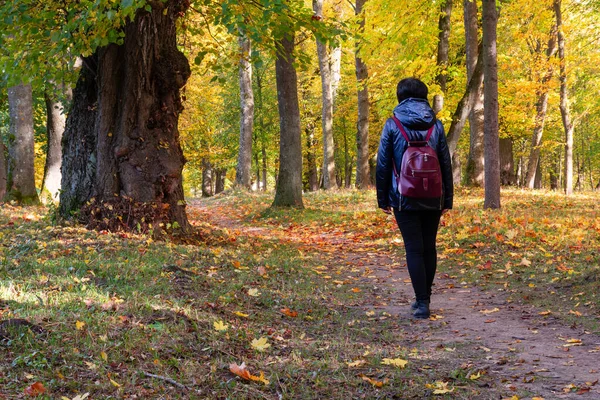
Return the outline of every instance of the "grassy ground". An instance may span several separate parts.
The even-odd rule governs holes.
[[[468,348],[460,349],[460,356],[444,347],[434,352],[423,352],[414,336],[415,322],[386,315],[365,313],[360,307],[365,292],[360,270],[351,265],[341,266],[330,277],[322,253],[329,251],[328,263],[336,261],[328,242],[319,243],[319,234],[339,235],[356,243],[358,249],[396,253],[401,246],[391,221],[374,208],[374,193],[347,192],[310,194],[305,197],[306,210],[270,210],[271,196],[235,193],[202,202],[216,214],[239,216],[244,225],[272,231],[274,236],[257,240],[235,227],[217,228],[206,223],[206,215],[191,206],[189,215],[206,234],[207,243],[195,246],[153,241],[141,236],[92,232],[74,226],[53,226],[44,208],[19,208],[3,205],[0,216],[0,398],[21,398],[38,390],[43,398],[118,398],[294,398],[300,399],[335,398],[494,398],[472,367],[476,357]],[[503,210],[482,212],[482,192],[462,192],[457,195],[457,207],[446,218],[440,237],[440,271],[456,278],[456,284],[506,291],[511,300],[533,302],[554,315],[598,332],[600,219],[597,194],[579,195],[567,200],[559,194],[512,191],[503,193]],[[246,363],[245,380],[231,372],[230,365]]]

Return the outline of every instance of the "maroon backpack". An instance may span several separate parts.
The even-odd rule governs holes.
[[[403,196],[417,198],[438,198],[442,196],[442,179],[441,170],[437,154],[433,148],[429,146],[428,142],[432,134],[435,124],[428,130],[426,137],[424,141],[410,141],[406,132],[400,121],[394,116],[392,117],[408,144],[408,147],[402,157],[400,173],[399,175],[396,169],[395,162],[393,162],[394,170],[394,174],[398,188],[399,193]]]

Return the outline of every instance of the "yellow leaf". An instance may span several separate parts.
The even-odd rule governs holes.
[[[116,388],[123,386],[112,379],[109,378],[110,381],[113,386],[118,387]]]
[[[107,353],[103,351],[100,354],[101,357],[106,363],[108,359]]]
[[[75,326],[76,324],[76,329],[78,330],[82,330],[85,326],[86,325],[85,322],[84,322],[77,320]]]
[[[481,376],[481,372],[476,372],[478,373],[474,373],[469,376],[469,379],[472,380],[476,380],[480,378]]]
[[[388,380],[386,379],[383,380],[385,381],[378,381],[371,378],[363,374],[360,374],[359,377],[373,385],[375,387],[381,388]]]
[[[409,361],[398,358],[394,359],[384,358],[382,362],[382,364],[387,365],[392,365],[400,368],[404,368],[408,363],[408,362]]]
[[[241,312],[238,311],[234,312],[235,315],[246,318],[250,315],[248,314],[243,313]]]
[[[255,376],[251,374],[249,374],[250,379],[254,381],[258,381],[261,382],[266,385],[269,385],[270,381],[266,379],[265,378],[264,374],[261,370],[260,375],[261,376]]]
[[[366,363],[366,361],[364,360],[356,360],[358,361],[351,362],[347,362],[348,367],[357,367],[361,365]]]
[[[480,312],[487,315],[488,314],[494,313],[500,311],[500,309],[498,308],[494,308],[490,310],[484,309],[486,310],[480,310]]]
[[[270,347],[271,346],[268,342],[268,340],[265,336],[261,338],[252,340],[251,345],[254,349],[259,351],[263,351]]]
[[[427,388],[434,389],[432,393],[435,395],[445,394],[450,393],[454,391],[454,388],[448,388],[448,382],[437,381],[432,384],[427,384],[425,385]]]
[[[529,266],[533,263],[532,262],[525,258],[522,258],[522,259],[519,265],[528,266]]]
[[[542,397],[535,396],[534,398],[533,396],[531,400],[546,400]]]
[[[256,297],[260,295],[259,290],[255,288],[250,288],[252,289],[249,289],[247,293],[248,293],[249,296]]]
[[[224,323],[225,322],[218,320],[220,321],[214,321],[213,324],[215,330],[218,331],[225,331],[228,329],[228,325]]]

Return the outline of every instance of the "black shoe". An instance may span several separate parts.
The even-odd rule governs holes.
[[[412,301],[410,308],[411,306],[411,311],[415,311],[418,307],[418,302],[416,299],[413,303]],[[429,301],[425,301],[429,306],[430,302]]]
[[[429,302],[425,301],[416,301],[416,307],[414,313],[413,311],[413,316],[418,319],[426,319],[430,317],[430,315]]]

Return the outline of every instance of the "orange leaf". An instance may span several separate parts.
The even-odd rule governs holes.
[[[251,376],[250,372],[246,369],[245,362],[240,365],[238,365],[234,363],[231,363],[229,367],[230,371],[236,375],[241,377],[242,378],[247,380],[251,380],[250,376]]]
[[[42,383],[40,382],[36,382],[24,389],[24,393],[29,396],[34,396],[32,397],[38,396],[44,393],[46,390]]]
[[[285,315],[293,318],[298,316],[298,312],[296,311],[291,310],[288,308],[283,308],[279,311]]]
[[[371,378],[363,374],[360,374],[359,377],[368,382],[374,386],[378,388],[381,388],[386,382],[387,384],[387,379],[386,379],[383,381],[378,381]]]

